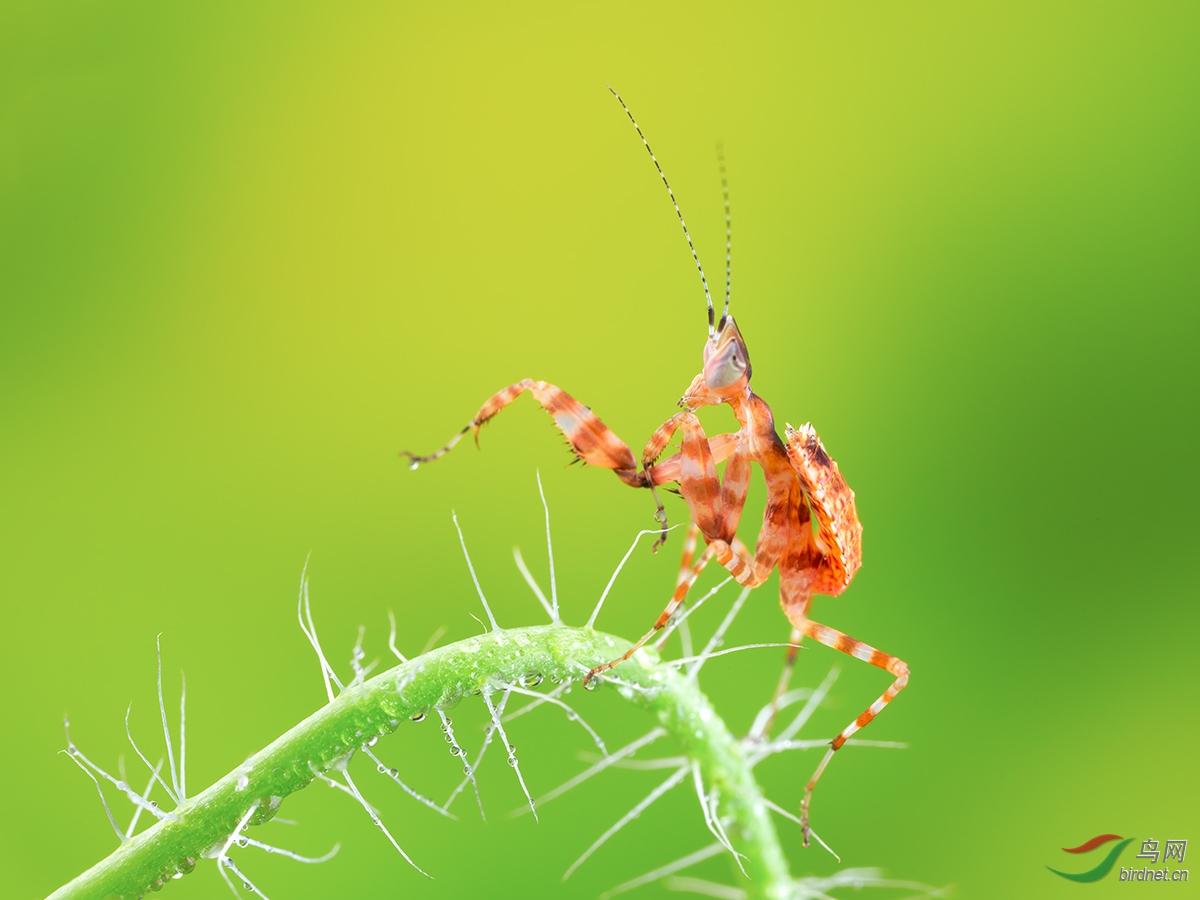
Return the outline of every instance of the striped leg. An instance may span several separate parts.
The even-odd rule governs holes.
[[[850,636],[831,628],[814,622],[794,608],[790,610],[784,609],[796,629],[820,643],[881,668],[894,676],[894,681],[878,699],[837,735],[807,784],[801,806],[801,820],[804,846],[809,846],[809,809],[813,790],[836,751],[842,747],[849,738],[872,721],[908,683],[909,668],[902,660],[874,648]]]
[[[687,593],[710,560],[714,559],[734,576],[738,583],[745,587],[755,587],[763,583],[769,576],[774,568],[776,559],[761,552],[753,557],[736,536],[731,543],[718,539],[710,542],[698,559],[681,578],[670,601],[662,612],[651,630],[638,639],[628,651],[618,658],[600,665],[590,670],[584,678],[585,686],[597,675],[616,667],[628,659],[663,628],[685,600]]]
[[[585,682],[625,661],[662,629],[683,602],[688,591],[708,562],[714,558],[743,586],[757,586],[767,579],[777,562],[783,543],[778,523],[787,520],[786,511],[799,498],[789,496],[782,504],[769,502],[756,552],[753,556],[734,534],[744,503],[749,477],[749,457],[736,440],[729,442],[730,452],[726,468],[726,485],[722,485],[716,474],[716,461],[697,417],[688,411],[674,416],[671,422],[685,432],[680,455],[680,489],[691,510],[693,527],[703,533],[709,543],[700,557],[686,572],[682,571],[672,598],[651,629],[619,658],[592,669],[585,677]],[[786,512],[782,518],[777,514],[781,509]]]
[[[683,481],[684,457],[695,458],[705,455],[711,459],[711,471],[702,459],[695,464],[715,480],[716,476],[715,465],[730,460],[722,487],[722,499],[733,516],[732,526],[727,529],[729,534],[736,530],[737,520],[744,505],[750,474],[749,459],[743,451],[740,459],[733,459],[738,456],[740,433],[720,434],[708,439],[694,414],[686,412],[675,415],[656,430],[644,448],[642,459],[643,473],[660,507],[656,517],[663,527],[663,532],[653,546],[655,552],[666,540],[666,524],[665,511],[654,489],[657,485]],[[655,462],[680,426],[685,430],[684,449],[660,463]],[[681,568],[681,575],[690,563],[696,541],[692,538],[692,553],[685,552],[685,561]],[[692,529],[699,528],[693,516]]]
[[[699,527],[693,522],[688,527],[676,583],[676,590],[687,578],[694,559],[700,532]],[[656,648],[660,653],[665,645],[665,636]]]
[[[686,580],[694,559],[700,532],[699,528],[694,522],[689,525],[686,537],[676,582],[676,588]]]
[[[680,414],[676,414],[658,427],[647,442],[643,451],[642,460],[643,467],[647,469],[654,467],[656,462],[680,426]]]
[[[688,504],[692,520],[709,541],[716,539],[732,541],[743,509],[750,477],[750,458],[747,450],[734,435],[732,440],[720,442],[719,447],[726,462],[723,484],[717,475],[716,466],[719,462],[698,418],[692,412],[681,412],[671,420],[683,433],[679,461],[678,480],[681,493]]]
[[[778,705],[781,698],[787,691],[794,669],[803,633],[793,627],[788,641],[789,645],[786,651],[785,662],[770,704],[770,713],[759,731],[749,736],[755,740],[765,740],[769,735],[778,714]]]
[[[682,452],[675,454],[660,462],[645,466],[654,485],[660,485],[671,482],[680,482],[682,475]],[[737,447],[739,437],[738,433],[722,433],[707,439],[714,462],[718,464],[727,460]]]
[[[649,479],[637,471],[637,463],[630,449],[588,408],[561,389],[547,382],[525,379],[501,390],[486,401],[472,420],[442,448],[427,456],[420,456],[404,450],[400,455],[409,457],[412,469],[438,459],[450,451],[468,431],[473,430],[477,443],[480,427],[528,390],[543,408],[553,417],[558,428],[563,433],[577,458],[597,467],[613,470],[624,483],[636,487],[649,486]]]
[[[673,416],[657,428],[645,445],[641,459],[643,468],[651,473],[653,483],[659,485],[669,482],[679,482],[681,478],[681,462],[683,455],[682,451],[661,462],[656,462],[682,424],[687,416],[695,417],[691,412],[683,412]],[[737,446],[741,433],[725,433],[706,438],[714,463],[724,462]]]
[[[657,428],[645,446],[642,457],[643,474],[653,492],[655,486],[682,480],[684,454],[682,450],[660,463],[656,462],[687,416],[695,417],[687,412],[675,415]],[[739,445],[739,433],[729,433],[717,435],[708,440],[700,429],[698,439],[704,441],[715,465],[728,459]],[[659,508],[662,515],[659,519],[664,528],[663,534],[656,540],[653,549],[657,550],[666,540],[666,527],[665,512],[659,502]]]

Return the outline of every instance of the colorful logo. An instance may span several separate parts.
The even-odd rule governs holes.
[[[1070,848],[1062,848],[1065,852],[1077,854],[1086,853],[1096,848],[1113,841],[1119,842],[1109,850],[1106,856],[1098,865],[1086,871],[1077,873],[1065,872],[1046,866],[1050,871],[1066,879],[1078,882],[1095,882],[1107,875],[1112,869],[1121,853],[1133,839],[1114,834],[1100,834],[1076,847]]]
[[[1189,878],[1189,869],[1169,866],[1172,861],[1185,862],[1188,839],[1146,839],[1141,842],[1141,848],[1135,858],[1135,865],[1128,867],[1120,867],[1119,881],[1154,881],[1187,882]],[[1087,853],[1112,842],[1118,842],[1106,851],[1104,858],[1092,868],[1078,873],[1061,871],[1048,866],[1049,871],[1068,880],[1084,883],[1096,882],[1108,875],[1122,852],[1134,839],[1108,833],[1096,836],[1074,848],[1062,848],[1064,852],[1076,854]],[[1136,860],[1145,860],[1149,862],[1136,869]]]

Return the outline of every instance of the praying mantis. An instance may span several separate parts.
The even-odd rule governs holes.
[[[805,636],[886,671],[894,678],[887,690],[835,737],[807,784],[801,805],[803,846],[810,846],[809,811],[813,790],[837,750],[878,715],[908,683],[909,667],[901,659],[809,618],[813,594],[839,595],[850,583],[861,564],[862,525],[857,514],[854,495],[811,424],[786,426],[783,439],[778,435],[770,406],[750,388],[752,370],[746,343],[729,310],[731,233],[728,192],[721,166],[726,220],[726,289],[723,313],[717,320],[709,286],[679,206],[665,174],[635,118],[618,93],[609,87],[639,135],[671,199],[699,274],[707,302],[708,330],[702,353],[703,366],[679,401],[681,410],[657,428],[644,447],[639,464],[629,447],[585,405],[551,383],[526,378],[501,390],[486,401],[472,420],[442,448],[425,457],[405,451],[413,469],[446,455],[469,430],[477,437],[481,426],[527,391],[554,420],[578,459],[613,472],[627,486],[651,489],[657,506],[655,516],[663,529],[654,549],[666,539],[666,517],[655,487],[673,484],[689,506],[690,522],[675,592],[651,629],[620,657],[588,671],[584,683],[619,665],[657,634],[681,606],[701,571],[714,560],[745,588],[761,585],[776,568],[780,573],[780,602],[792,629],[786,664],[775,693],[776,702],[786,689],[800,640]],[[763,520],[753,552],[736,536],[754,465],[761,469],[768,489]],[[738,431],[708,437],[694,411],[702,407],[728,405],[738,423]],[[659,459],[677,433],[681,438],[680,451],[664,459]],[[701,535],[706,545],[697,558],[696,551]]]

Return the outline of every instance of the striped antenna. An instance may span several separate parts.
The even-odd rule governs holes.
[[[621,105],[636,130],[652,160],[667,190],[684,232],[690,250],[698,270],[702,283],[708,307],[708,327],[710,340],[715,336],[715,315],[708,283],[679,206],[663,170],[643,133],[630,110],[621,97],[610,85],[605,85]]]
[[[726,230],[726,279],[725,302],[721,321],[724,322],[728,318],[731,290],[731,215],[729,194],[723,148],[722,143],[717,143],[717,152],[724,207]]]

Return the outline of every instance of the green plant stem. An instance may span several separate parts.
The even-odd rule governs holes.
[[[340,770],[357,749],[376,738],[391,733],[404,721],[437,708],[449,709],[476,692],[499,692],[533,674],[557,681],[578,679],[586,669],[623,654],[631,645],[622,639],[589,630],[555,625],[499,630],[431,651],[350,688],[194,798],[190,798],[150,828],[123,843],[112,854],[52,894],[50,900],[138,897],[193,869],[198,858],[215,855],[253,807],[249,825],[269,820],[286,796],[312,783],[316,774]],[[694,682],[643,650],[613,672],[620,684],[604,687],[655,713],[661,726],[676,738],[689,758],[699,764],[706,788],[718,790],[720,817],[733,822],[727,833],[740,853],[750,882],[744,886],[751,897],[784,898],[791,886],[787,865],[760,790],[749,769],[741,743],[727,728]]]

